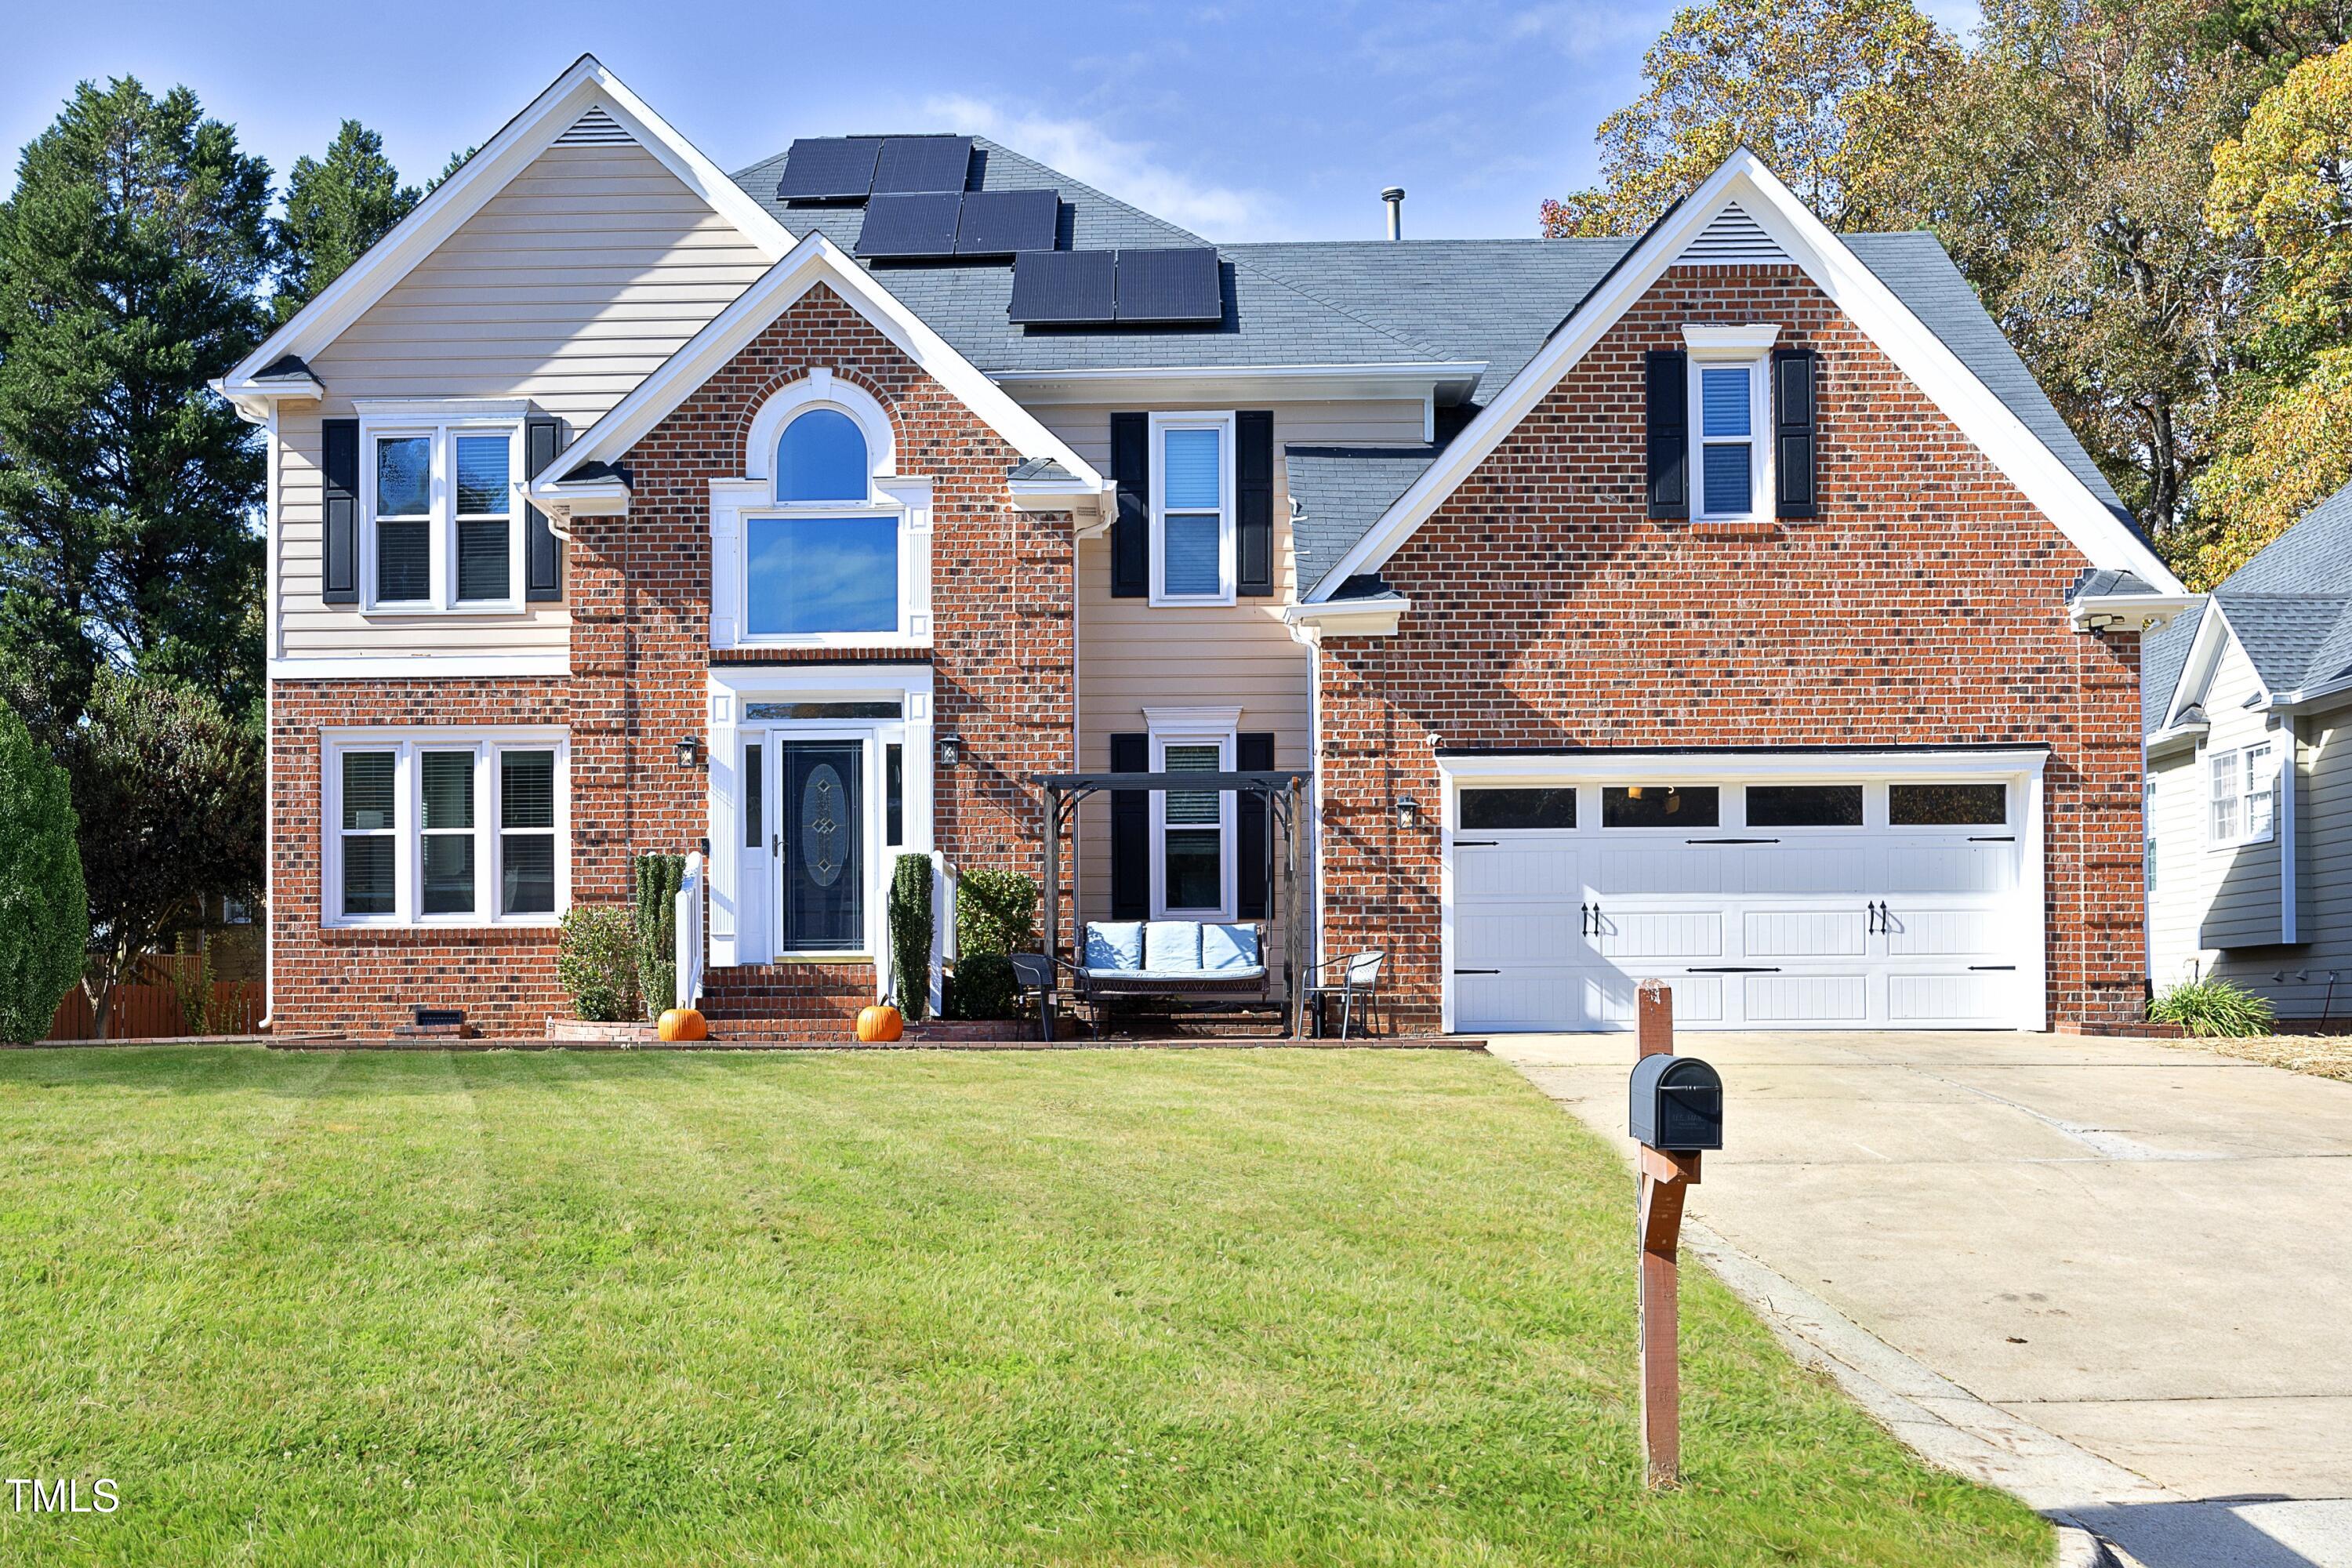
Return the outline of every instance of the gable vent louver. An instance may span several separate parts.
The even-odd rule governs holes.
[[[1728,204],[1685,249],[1677,259],[1684,264],[1696,265],[1785,262],[1790,259],[1783,249],[1738,203]]]
[[[595,145],[634,145],[635,138],[601,108],[592,108],[556,139],[554,144],[563,146]]]

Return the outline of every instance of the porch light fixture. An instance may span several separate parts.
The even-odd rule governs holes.
[[[935,753],[938,765],[942,768],[951,768],[957,765],[961,759],[962,744],[960,735],[950,732],[941,734],[937,738]]]
[[[699,753],[699,738],[689,734],[679,739],[676,747],[677,761],[681,767],[691,768],[698,765]]]
[[[1418,827],[1420,819],[1420,806],[1412,797],[1402,797],[1395,804],[1395,817],[1398,829],[1410,833]]]

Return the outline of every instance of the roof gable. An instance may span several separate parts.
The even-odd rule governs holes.
[[[314,357],[491,200],[550,146],[568,138],[606,142],[618,135],[643,148],[772,259],[790,250],[793,238],[779,223],[589,54],[583,56],[430,194],[401,223],[215,384],[222,394],[249,409],[287,388],[269,386],[259,373],[288,356]]]
[[[573,495],[563,488],[566,480],[605,476],[614,463],[784,311],[819,284],[824,284],[1006,440],[1025,459],[1049,459],[1087,493],[1099,494],[1107,484],[1100,474],[822,234],[811,233],[585,433],[529,486],[535,502],[570,506]]]
[[[1325,600],[1349,576],[1379,570],[1603,334],[1735,202],[2070,540],[2093,565],[2129,571],[2168,593],[2182,592],[2177,580],[2131,525],[2024,420],[1850,247],[1824,226],[1752,153],[1742,148],[1622,257],[1486,408],[1342,560],[1328,566],[1306,598]]]

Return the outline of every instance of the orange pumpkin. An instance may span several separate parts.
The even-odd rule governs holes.
[[[708,1038],[707,1020],[698,1009],[673,1009],[664,1011],[657,1022],[657,1038],[663,1042],[700,1041]]]
[[[856,1021],[856,1038],[862,1042],[892,1042],[901,1038],[903,1032],[903,1017],[895,1006],[877,1005],[868,1006],[862,1010]]]

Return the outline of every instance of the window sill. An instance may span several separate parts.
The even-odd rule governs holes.
[[[1239,595],[1193,596],[1173,596],[1161,595],[1150,596],[1148,601],[1150,607],[1162,608],[1231,607],[1237,604]]]
[[[779,952],[766,962],[772,963],[813,963],[872,964],[877,962],[875,955],[860,952],[843,952],[835,950],[819,950]]]
[[[1786,531],[1780,520],[1769,518],[1704,518],[1692,521],[1683,531],[1696,538],[1735,539],[1777,538]]]
[[[550,932],[560,929],[561,916],[553,914],[484,921],[322,920],[319,929],[327,933],[425,936],[453,933],[481,934],[505,931],[526,932]]]
[[[2207,853],[2216,853],[2273,843],[2276,836],[2274,831],[2258,836],[2227,840],[2209,840],[2206,846]]]
[[[564,601],[502,601],[473,603],[446,606],[420,602],[410,604],[376,604],[361,607],[358,612],[363,618],[413,620],[454,617],[475,618],[523,616],[538,610],[564,608]]]

